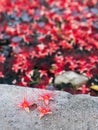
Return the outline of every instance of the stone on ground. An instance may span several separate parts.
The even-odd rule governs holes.
[[[55,85],[58,85],[62,83],[66,83],[64,84],[70,83],[74,86],[79,86],[86,83],[88,80],[89,79],[85,76],[72,71],[65,71],[67,72],[63,72],[62,74],[56,76],[54,82]]]

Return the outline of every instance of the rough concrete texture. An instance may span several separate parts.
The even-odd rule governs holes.
[[[38,96],[44,93],[51,93],[51,91],[36,89],[19,87],[15,86],[7,85],[0,85],[0,130],[98,130],[98,98],[96,97],[91,97],[88,95],[78,95],[74,96],[65,92],[55,91],[53,91],[54,95],[54,101],[51,101],[49,105],[51,108],[53,112],[51,115],[48,115],[44,117],[41,119],[39,119],[39,114],[37,109],[28,113],[17,106],[22,100],[25,97],[23,96],[27,96],[29,101],[32,100],[38,104],[38,105],[42,105],[42,102],[37,101]]]

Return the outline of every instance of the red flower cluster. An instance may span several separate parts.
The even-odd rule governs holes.
[[[52,95],[53,96],[52,92],[50,95],[50,93],[46,93],[42,95],[37,99],[40,100],[45,103],[43,106],[37,106],[37,104],[33,102],[33,103],[28,101],[25,97],[22,102],[19,104],[18,105],[19,107],[23,109],[27,112],[29,113],[30,111],[36,109],[37,108],[40,115],[39,114],[40,119],[46,115],[51,114],[52,114],[52,112],[49,105],[51,99],[52,101],[53,99]]]
[[[23,0],[13,0],[15,1],[9,0],[0,0],[0,36],[1,40],[6,39],[10,42],[3,45],[0,44],[0,80],[1,82],[4,78],[7,79],[6,75],[12,74],[10,84],[18,84],[24,86],[36,87],[41,88],[45,88],[54,81],[50,79],[52,79],[58,74],[66,70],[66,71],[71,70],[85,75],[90,78],[98,74],[98,22],[97,18],[98,14],[97,4],[97,0],[91,0],[89,3],[88,0],[84,1],[64,0],[38,0],[34,1],[30,0],[27,1]]]

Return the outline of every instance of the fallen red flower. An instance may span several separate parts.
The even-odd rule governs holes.
[[[28,101],[27,100],[25,97],[23,100],[18,106],[23,109],[27,112],[30,112],[29,107],[30,107],[32,103],[31,103]]]
[[[39,114],[40,119],[46,115],[51,114],[53,113],[51,112],[50,108],[42,107],[39,106],[38,108],[40,115]]]
[[[53,98],[53,94],[47,93],[42,95],[37,99],[44,101],[43,102],[46,104],[44,105],[48,105],[51,100],[55,100]]]

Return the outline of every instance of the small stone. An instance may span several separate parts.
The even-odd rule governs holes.
[[[20,42],[22,39],[20,37],[16,36],[12,38],[12,42]]]
[[[60,130],[63,130],[63,128],[60,128]]]
[[[54,84],[57,85],[64,83],[65,84],[71,83],[73,86],[79,86],[86,83],[88,80],[88,78],[86,76],[76,73],[72,71],[67,71],[65,72],[64,72],[61,74],[55,77]]]
[[[30,22],[31,18],[29,17],[27,13],[23,13],[22,18],[21,16],[22,21],[26,22]]]
[[[92,13],[98,15],[98,9],[96,8],[92,8],[91,11]]]
[[[55,90],[55,87],[53,85],[49,85],[45,88],[48,90]]]

